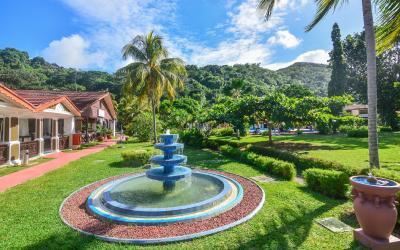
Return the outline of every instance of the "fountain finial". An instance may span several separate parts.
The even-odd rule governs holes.
[[[368,172],[368,176],[367,181],[371,183],[375,184],[379,181],[372,175],[371,171],[369,174]]]

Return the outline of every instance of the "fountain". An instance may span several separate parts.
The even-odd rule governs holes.
[[[231,178],[215,174],[192,170],[179,164],[187,160],[185,155],[173,154],[179,149],[183,149],[183,144],[177,143],[178,134],[161,134],[161,143],[155,144],[155,148],[160,149],[165,154],[154,156],[150,159],[151,163],[161,166],[147,170],[144,174],[132,176],[108,183],[95,190],[89,197],[87,204],[89,211],[98,217],[116,222],[138,224],[159,224],[192,220],[214,216],[231,208],[241,201],[243,194],[243,190],[240,184]]]
[[[361,228],[354,230],[354,237],[365,245],[373,249],[400,249],[400,240],[392,235],[391,235],[395,226],[397,217],[397,212],[395,202],[395,195],[400,189],[400,185],[392,180],[377,178],[370,174],[367,176],[354,176],[350,178],[351,185],[353,186],[352,194],[355,213]]]
[[[143,173],[136,173],[113,177],[93,183],[75,192],[62,203],[60,213],[63,220],[67,225],[81,232],[109,241],[143,244],[156,243],[186,240],[211,234],[233,227],[250,219],[261,209],[264,201],[264,192],[254,182],[238,175],[211,170],[197,170],[182,165],[188,158],[184,155],[175,153],[183,150],[184,145],[177,142],[179,135],[166,133],[160,136],[161,142],[154,145],[164,154],[151,157],[152,168]]]
[[[158,155],[151,158],[151,163],[156,164],[162,167],[150,169],[146,173],[147,177],[154,180],[163,181],[163,186],[166,191],[170,190],[171,192],[175,187],[175,183],[179,180],[191,176],[192,172],[190,168],[179,166],[179,164],[187,160],[186,156],[182,155],[177,155],[173,153],[178,150],[183,148],[183,144],[177,143],[178,135],[174,134],[169,134],[169,130],[168,132],[160,137],[162,142],[155,145],[155,148],[159,149],[164,152],[164,155]]]

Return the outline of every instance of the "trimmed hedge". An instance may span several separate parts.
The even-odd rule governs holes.
[[[220,151],[225,155],[230,157],[244,162],[254,166],[274,175],[282,178],[286,180],[292,180],[296,175],[296,169],[294,165],[290,163],[272,158],[271,157],[261,156],[255,153],[247,151],[242,151],[238,148],[228,145],[224,145],[220,147]]]
[[[364,174],[368,172],[368,168],[358,168],[344,165],[337,162],[329,161],[317,158],[308,157],[299,155],[288,151],[280,150],[275,148],[269,147],[256,146],[249,144],[247,147],[249,151],[255,152],[255,153],[275,158],[295,164],[298,169],[303,170],[311,168],[327,169],[341,171],[345,173],[349,176],[353,175]]]
[[[125,151],[121,153],[121,155],[124,160],[129,166],[136,167],[142,166],[149,162],[150,157],[154,154],[153,153],[152,151],[142,150],[133,150],[129,151]]]
[[[179,135],[180,140],[187,145],[195,147],[203,147],[206,140],[206,137],[204,133],[198,129],[196,128],[192,128],[194,129],[189,129],[182,131]]]
[[[233,136],[234,134],[234,129],[231,127],[226,127],[222,128],[218,128],[212,129],[211,134],[211,135],[218,136]]]
[[[306,183],[310,189],[321,193],[334,198],[345,198],[347,191],[349,187],[349,176],[346,174],[340,171],[312,168],[304,171],[303,173]]]

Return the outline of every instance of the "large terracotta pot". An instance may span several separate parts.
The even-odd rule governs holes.
[[[371,237],[379,239],[388,239],[393,231],[397,218],[397,212],[395,204],[395,195],[400,189],[400,185],[393,181],[381,178],[377,178],[377,180],[387,182],[386,185],[376,185],[366,182],[361,181],[363,180],[367,180],[369,176],[354,176],[350,178],[350,180],[353,187],[352,194],[354,200],[353,203],[356,216],[359,223],[365,234]]]

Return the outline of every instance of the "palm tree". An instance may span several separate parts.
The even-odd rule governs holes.
[[[368,102],[368,132],[369,154],[370,167],[379,167],[378,141],[377,128],[377,94],[376,71],[376,45],[373,19],[372,12],[371,0],[362,0],[362,6],[365,34],[367,61]],[[380,11],[378,35],[379,46],[382,50],[389,48],[395,44],[400,38],[400,0],[374,0]],[[312,30],[326,15],[330,10],[336,10],[336,8],[348,2],[347,0],[315,0],[317,7],[317,12],[312,22],[306,27],[306,31]],[[264,11],[266,21],[270,18],[276,2],[281,0],[260,0],[258,8]]]
[[[156,111],[160,103],[161,98],[165,93],[170,100],[175,98],[176,88],[183,88],[184,81],[187,75],[184,63],[180,58],[168,58],[168,53],[166,49],[163,45],[163,40],[161,36],[154,34],[152,30],[147,36],[141,35],[136,36],[133,40],[124,46],[122,50],[123,55],[123,59],[133,58],[135,61],[118,70],[117,74],[123,74],[127,77],[124,86],[124,93],[130,95],[136,94],[140,102],[149,104],[151,108],[153,121],[153,138],[155,143],[157,142],[156,119]]]

